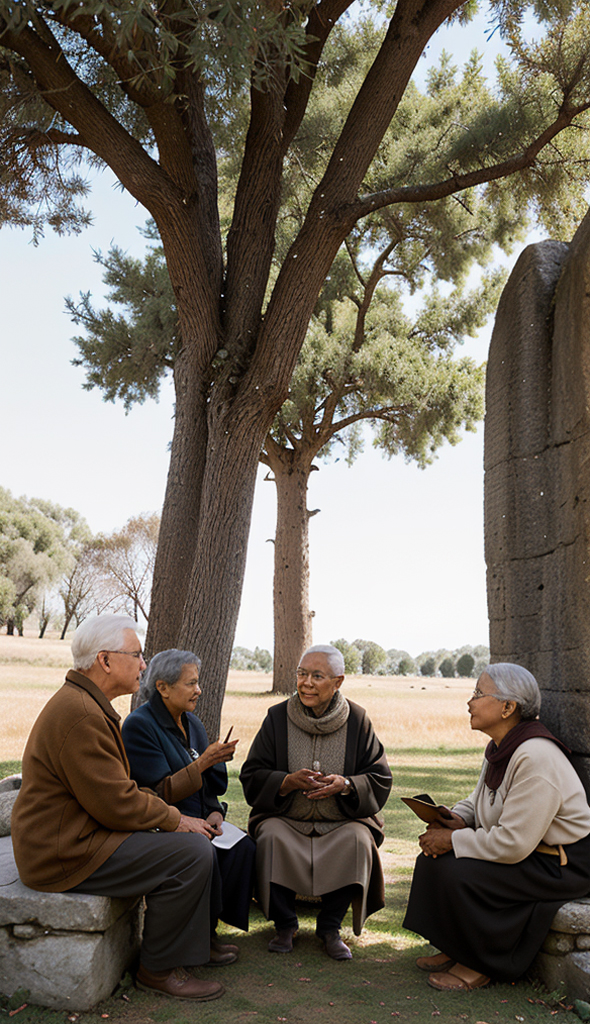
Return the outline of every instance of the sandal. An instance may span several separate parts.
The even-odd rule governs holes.
[[[416,965],[420,970],[432,973],[445,972],[455,965],[456,961],[448,957],[443,952],[435,955],[419,957],[416,961]]]
[[[461,975],[461,971],[466,969],[459,964],[456,964],[445,973],[432,973],[428,979],[428,984],[432,987],[440,991],[470,991],[487,986],[490,982],[490,978],[483,974],[478,974],[471,982]]]

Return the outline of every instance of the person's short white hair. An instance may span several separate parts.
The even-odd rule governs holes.
[[[121,649],[125,641],[124,634],[125,630],[130,629],[137,633],[139,628],[135,620],[125,615],[103,614],[86,619],[76,630],[73,637],[71,647],[74,669],[87,670],[93,665],[99,651],[116,651]]]
[[[335,676],[345,675],[345,667],[344,658],[340,650],[332,645],[315,645],[308,648],[304,653],[301,660],[308,654],[320,653],[325,655],[331,670]]]
[[[497,691],[505,700],[514,700],[518,706],[523,720],[530,720],[538,717],[541,706],[541,695],[538,684],[534,676],[525,668],[519,665],[511,663],[495,663],[487,666],[483,670],[493,681]]]

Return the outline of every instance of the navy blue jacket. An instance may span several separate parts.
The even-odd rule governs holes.
[[[144,704],[129,714],[122,725],[122,735],[131,770],[131,776],[139,786],[154,789],[165,778],[184,768],[193,760],[184,744],[182,734],[157,692],[148,703]],[[192,816],[205,818],[213,811],[225,812],[217,797],[227,792],[227,770],[223,762],[202,772],[202,788],[176,804],[181,813]],[[190,746],[201,755],[209,744],[204,725],[195,714],[188,712],[182,716]]]

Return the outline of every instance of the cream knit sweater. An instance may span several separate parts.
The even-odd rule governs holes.
[[[590,811],[582,785],[574,769],[560,748],[551,740],[536,737],[523,742],[511,756],[503,781],[495,794],[486,786],[484,781],[488,763],[485,759],[477,786],[467,798],[454,806],[452,810],[464,819],[469,828],[454,831],[451,835],[455,856],[509,863],[518,863],[532,853],[541,841],[551,845],[566,845],[585,837],[590,831]]]

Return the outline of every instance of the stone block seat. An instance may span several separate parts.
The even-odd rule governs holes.
[[[534,962],[531,973],[541,981],[549,991],[554,991],[563,982],[569,999],[579,999],[590,1002],[590,896],[564,904],[557,913],[541,950]]]
[[[11,836],[5,836],[0,839],[0,993],[10,996],[17,989],[28,989],[30,1002],[55,1009],[87,1010],[103,999],[109,996],[138,952],[140,931],[140,901],[132,899],[119,899],[81,894],[37,892],[24,885],[19,878],[13,854]]]

